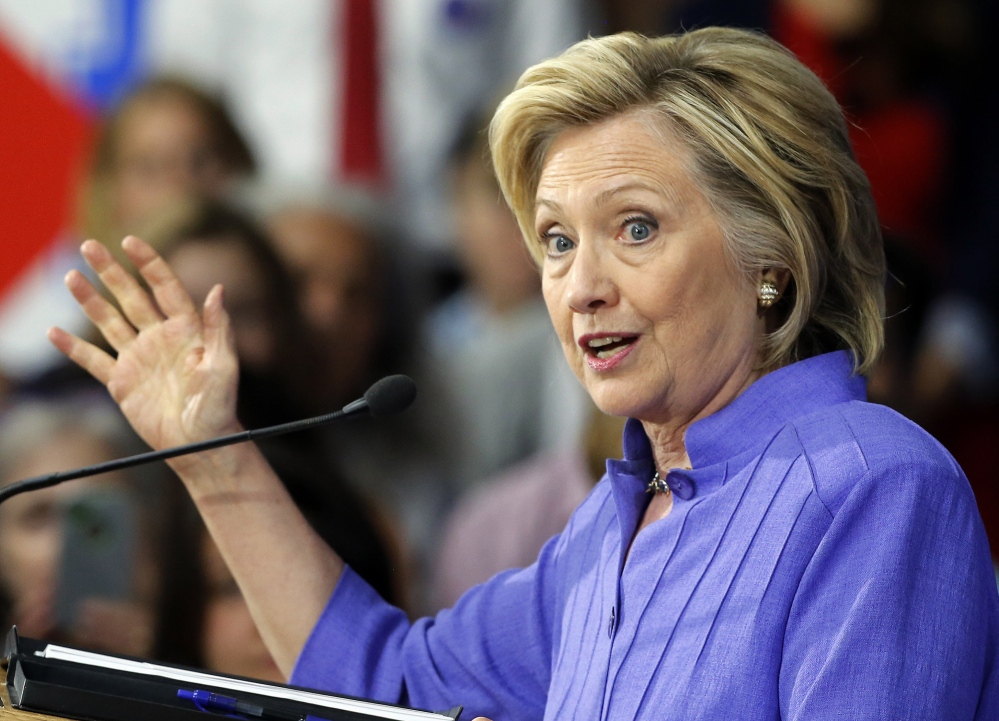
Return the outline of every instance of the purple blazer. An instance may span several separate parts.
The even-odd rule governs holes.
[[[502,573],[465,594],[454,608],[410,624],[404,613],[384,602],[348,568],[299,657],[292,679],[295,684],[434,710],[464,704],[468,720],[479,714],[495,719],[726,719],[879,719],[999,720],[999,597],[985,533],[969,483],[951,456],[923,430],[885,407],[865,402],[865,380],[852,374],[850,354],[838,351],[802,361],[762,377],[725,409],[690,426],[685,443],[694,470],[671,472],[667,479],[675,495],[672,513],[637,534],[626,563],[623,555],[649,500],[645,489],[653,471],[650,445],[639,422],[629,420],[624,437],[624,460],[608,460],[606,475],[572,517],[564,532],[547,543],[534,566]]]

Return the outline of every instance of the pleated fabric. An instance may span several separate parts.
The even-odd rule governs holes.
[[[630,420],[624,434],[625,459],[608,461],[606,476],[531,568],[505,572],[466,593],[454,608],[411,624],[348,570],[302,652],[292,679],[295,684],[436,710],[464,704],[467,715],[504,719],[998,719],[999,708],[999,603],[988,545],[971,489],[954,460],[926,432],[884,407],[866,403],[864,380],[852,374],[852,356],[839,351],[802,361],[762,377],[725,409],[690,426],[685,439],[693,469],[668,473],[675,504],[669,516],[634,534],[648,501],[646,487],[653,471],[651,448],[640,423]]]

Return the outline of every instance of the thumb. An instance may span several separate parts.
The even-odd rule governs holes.
[[[235,340],[231,325],[230,317],[224,306],[224,287],[220,284],[216,284],[205,299],[203,314],[204,342],[207,356],[216,357],[235,356]]]

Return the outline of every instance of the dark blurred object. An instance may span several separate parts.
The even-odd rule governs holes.
[[[392,284],[391,265],[380,246],[376,221],[365,222],[366,209],[326,207],[317,202],[291,201],[269,217],[268,224],[277,252],[294,277],[294,285],[320,367],[318,374],[313,377],[312,399],[328,407],[339,407],[362,394],[371,382],[382,375],[398,371],[408,346],[406,329],[393,322],[401,305],[394,295],[403,284]]]
[[[943,419],[937,424],[936,435],[954,456],[968,478],[975,495],[994,557],[999,556],[999,484],[996,470],[999,465],[999,407],[994,405],[984,408],[969,407],[962,409],[961,413]]]
[[[842,105],[851,125],[851,140],[855,155],[870,180],[882,225],[906,240],[930,263],[939,264],[947,258],[940,236],[945,174],[948,160],[949,130],[946,103],[941,103],[935,91],[934,79],[918,72],[930,47],[928,32],[911,11],[912,2],[901,5],[899,0],[852,0],[846,3],[829,0],[781,0],[772,6],[772,33],[825,81]]]
[[[889,233],[884,238],[888,276],[886,286],[885,348],[868,381],[868,399],[873,402],[884,404],[917,421],[926,422],[929,409],[922,406],[919,394],[914,392],[916,363],[928,310],[938,288],[938,283],[925,263],[907,244]]]

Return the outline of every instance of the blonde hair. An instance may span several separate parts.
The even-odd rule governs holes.
[[[629,32],[580,42],[559,56],[529,68],[499,106],[489,129],[492,158],[500,185],[517,218],[532,255],[541,263],[542,250],[534,229],[535,195],[546,155],[557,134],[568,128],[596,123],[632,110],[649,112],[690,151],[693,179],[711,203],[734,260],[748,275],[772,267],[788,269],[792,279],[775,307],[776,327],[763,341],[759,366],[769,369],[836,349],[851,349],[857,372],[869,373],[883,345],[885,259],[879,224],[868,180],[852,155],[847,126],[837,102],[818,78],[778,43],[760,34],[736,29],[706,28],[685,34],[652,39]]]

